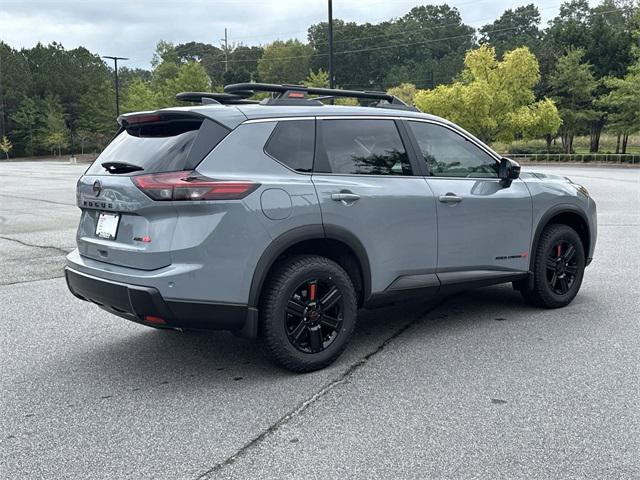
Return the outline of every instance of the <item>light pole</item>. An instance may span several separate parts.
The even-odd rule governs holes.
[[[225,72],[228,72],[228,42],[227,29],[225,26],[224,35],[224,39],[221,39],[222,42],[224,42],[224,55],[225,61],[224,59],[225,67]]]
[[[118,70],[118,60],[126,60],[130,59],[125,57],[109,56],[104,56],[101,58],[111,59],[114,61],[115,83],[116,105],[116,110],[117,118],[119,115],[119,93]]]
[[[328,64],[329,72],[329,87],[334,88],[333,50],[333,29],[332,6],[332,0],[328,0],[328,34],[329,56],[329,66]]]

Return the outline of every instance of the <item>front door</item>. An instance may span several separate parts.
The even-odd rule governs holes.
[[[431,122],[408,121],[409,129],[414,135],[417,145],[427,165],[429,173],[427,180],[436,198],[438,222],[438,273],[445,284],[448,277],[462,281],[478,279],[488,276],[527,271],[529,267],[529,249],[532,225],[532,200],[526,185],[520,180],[513,181],[510,186],[503,185],[498,177],[499,160],[472,138],[447,126]],[[460,272],[448,276],[445,272]]]
[[[415,175],[396,122],[391,119],[318,118],[317,123],[317,144],[313,180],[320,202],[323,223],[328,235],[335,231],[354,236],[366,252],[370,264],[372,293],[437,286],[435,271],[437,256],[436,202],[430,188],[422,176]]]

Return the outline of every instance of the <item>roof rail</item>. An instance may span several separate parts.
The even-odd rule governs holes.
[[[254,104],[259,103],[269,105],[293,105],[323,106],[322,100],[341,98],[352,98],[376,101],[368,106],[383,108],[418,111],[415,107],[406,104],[397,97],[384,92],[376,91],[346,90],[315,87],[307,87],[303,85],[256,83],[239,83],[225,86],[223,93],[207,92],[184,92],[176,94],[176,99],[191,102],[200,102],[204,104]],[[247,99],[257,92],[267,92],[277,94],[277,96],[260,101]],[[309,95],[319,95],[310,99]]]

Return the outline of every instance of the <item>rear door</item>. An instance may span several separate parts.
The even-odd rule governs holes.
[[[157,269],[171,264],[171,243],[177,221],[177,212],[172,201],[154,201],[134,183],[136,177],[143,175],[193,170],[200,162],[229,132],[227,128],[207,118],[191,114],[164,113],[160,114],[146,114],[128,118],[126,126],[105,149],[77,183],[77,201],[82,213],[77,235],[77,242],[80,254],[89,258],[116,265],[146,270]]]
[[[371,269],[371,293],[407,288],[434,287],[437,283],[435,276],[437,245],[436,210],[434,197],[423,177],[415,175],[398,123],[392,119],[372,118],[318,118],[313,182],[319,197],[323,222],[327,233],[338,232],[354,236],[366,250]]]
[[[454,129],[437,123],[422,121],[407,121],[409,129],[413,134],[430,174],[427,180],[437,199],[438,227],[438,270],[440,279],[446,284],[448,278],[453,281],[472,280],[476,277],[499,276],[500,272],[527,271],[529,263],[528,254],[532,225],[532,201],[526,185],[520,180],[513,181],[510,186],[503,186],[498,177],[498,159],[470,138]],[[462,272],[455,274],[446,272]]]

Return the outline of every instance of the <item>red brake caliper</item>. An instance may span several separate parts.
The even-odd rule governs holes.
[[[317,284],[315,283],[310,283],[309,286],[309,301],[313,302],[314,301],[316,300],[316,296]]]
[[[560,257],[561,255],[561,244],[558,244],[557,247],[557,257]]]

